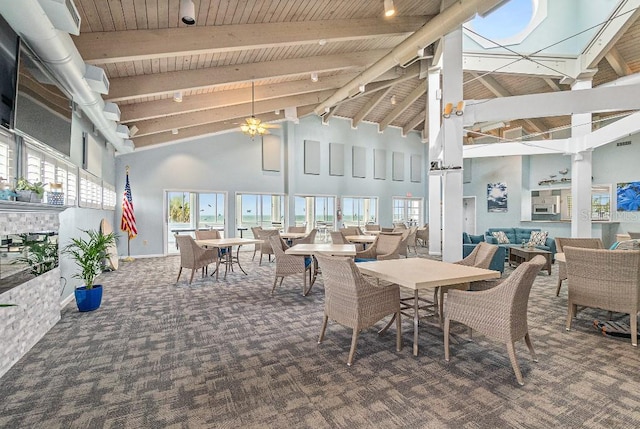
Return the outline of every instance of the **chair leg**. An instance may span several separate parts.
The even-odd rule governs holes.
[[[194,274],[196,270],[195,268],[193,269],[192,270],[189,282],[189,284],[191,284],[194,276]]]
[[[516,356],[515,351],[514,343],[510,340],[507,344],[507,348],[510,360],[518,382],[521,386],[525,384],[524,383],[522,375],[518,365]]]
[[[439,298],[438,303],[439,307],[438,311],[439,317],[439,321],[441,327],[443,324],[444,299],[444,295],[446,291],[446,287],[439,287]]]
[[[325,333],[326,328],[328,320],[328,316],[326,315],[324,315],[323,321],[321,329],[321,332],[318,340],[318,344],[320,344],[323,340]]]
[[[637,317],[637,312],[636,314],[635,312],[630,314],[631,339],[632,345],[636,347],[637,347]]]
[[[531,354],[532,358],[532,359],[534,362],[538,362],[538,361],[532,342],[529,334],[528,331],[524,338],[527,346]]]
[[[570,331],[571,327],[571,323],[574,316],[575,318],[576,308],[577,306],[571,302],[570,303],[569,301],[567,310],[566,329],[568,331]]]
[[[181,268],[180,266],[179,271],[177,278],[176,283],[179,281],[181,274],[182,270],[182,266]]]
[[[259,260],[259,265],[261,265],[262,260],[262,256],[263,256],[262,252],[261,252]]]
[[[559,296],[560,288],[561,290],[562,282],[563,280],[560,278],[558,278],[556,293],[556,296]]]
[[[402,349],[402,345],[401,320],[401,312],[399,311],[395,313],[396,321],[396,331],[397,329],[396,338],[396,349],[399,353]]]
[[[351,345],[347,365],[351,367],[353,360],[357,343],[359,332],[355,327],[353,330]]]
[[[449,349],[449,340],[450,324],[450,320],[449,318],[445,318],[444,325],[444,343],[445,361],[449,362],[450,358]]]
[[[273,287],[272,288],[271,294],[272,296],[274,292],[277,284],[278,279],[277,275],[274,279]]]

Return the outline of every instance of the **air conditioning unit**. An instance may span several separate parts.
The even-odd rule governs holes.
[[[78,36],[80,32],[81,19],[76,7],[72,0],[38,0],[41,6],[56,29]]]

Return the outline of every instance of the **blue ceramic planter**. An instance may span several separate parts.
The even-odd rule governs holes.
[[[84,286],[75,289],[75,297],[77,306],[79,311],[82,312],[92,311],[97,309],[101,306],[102,292],[102,285],[94,285],[92,289],[88,289]]]

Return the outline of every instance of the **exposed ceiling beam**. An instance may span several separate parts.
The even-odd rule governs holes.
[[[544,77],[543,79],[547,84],[549,87],[555,91],[561,91],[561,89],[560,87],[553,79]]]
[[[408,133],[420,124],[426,121],[426,117],[427,113],[426,109],[425,109],[418,114],[404,125],[402,131],[402,135],[406,136]]]
[[[230,131],[235,131],[240,132],[239,125],[231,122],[233,121],[222,121],[220,122],[210,123],[203,125],[179,130],[179,135],[173,135],[170,131],[146,136],[135,140],[136,149],[188,139],[192,139],[208,135]],[[300,118],[308,115],[313,112],[314,105],[297,107],[297,116]],[[282,115],[277,115],[273,112],[259,116],[263,122],[269,122],[282,120]]]
[[[597,35],[591,39],[590,43],[579,58],[580,62],[584,69],[591,69],[596,68],[599,63],[640,15],[640,0],[622,0],[612,14],[615,18],[607,21],[600,29]]]
[[[361,121],[382,101],[387,94],[391,91],[392,87],[389,87],[384,90],[379,91],[358,111],[352,119],[352,128],[356,128]]]
[[[388,51],[383,49],[368,51],[272,61],[257,63],[242,64],[192,70],[178,71],[149,75],[145,75],[111,79],[109,94],[105,97],[109,101],[118,101],[171,93],[182,90],[194,90],[232,83],[245,82],[262,79],[284,77],[315,72],[325,72],[353,68],[361,68],[373,63]]]
[[[319,40],[334,42],[403,35],[414,32],[427,22],[430,17],[415,16],[397,17],[392,20],[375,18],[269,23],[185,27],[147,30],[136,30],[81,33],[74,41],[84,60],[91,64],[100,64],[168,57],[197,55],[310,44],[318,44]]]
[[[335,113],[337,109],[337,106],[334,106],[334,107],[330,109],[330,111],[322,116],[322,123],[324,124],[328,124],[329,119],[334,116]]]
[[[475,78],[494,94],[497,97],[510,97],[513,95],[505,88],[493,77],[488,75],[482,76],[475,72],[469,72]],[[544,133],[550,128],[542,119],[523,119],[536,133]]]
[[[619,77],[626,76],[632,74],[632,71],[628,64],[617,49],[613,46],[605,56],[605,58],[610,65],[614,70]]]
[[[134,142],[139,137],[143,137],[146,135],[159,133],[175,129],[182,129],[201,125],[213,122],[217,122],[242,118],[250,116],[252,109],[251,102],[232,106],[227,106],[190,113],[180,114],[167,117],[141,121],[135,123],[139,130],[134,138]],[[254,103],[254,113],[256,116],[282,109],[286,106],[291,106],[308,105],[314,103],[330,94],[332,90],[327,90],[319,92],[272,99]]]
[[[325,107],[331,107],[349,96],[351,92],[361,84],[366,84],[396,65],[404,63],[417,55],[417,51],[429,45],[465,22],[476,13],[485,13],[502,0],[469,0],[462,2],[457,2],[435,17],[397,46],[381,59],[364,71],[357,77],[334,93],[331,97],[319,104],[314,110],[318,115],[325,111]]]
[[[426,81],[420,81],[417,87],[403,100],[396,105],[391,111],[379,124],[379,132],[384,131],[394,119],[395,119],[401,114],[419,98],[426,93],[427,89]]]
[[[245,103],[251,100],[251,87],[246,87],[200,94],[183,96],[183,101],[179,103],[174,102],[172,98],[124,105],[120,106],[121,114],[120,122],[125,123],[140,120],[144,120],[176,114],[192,112],[226,106],[230,106]],[[352,78],[356,73],[347,73],[338,75],[323,77],[316,83],[311,83],[308,78],[301,80],[255,86],[255,100],[259,101],[288,96],[310,93],[339,87]]]
[[[363,95],[369,94],[372,92],[387,88],[414,78],[420,75],[420,63],[415,63],[405,69],[398,67],[396,69],[400,69],[401,76],[393,79],[370,83],[365,86],[365,92],[360,94],[352,99]]]

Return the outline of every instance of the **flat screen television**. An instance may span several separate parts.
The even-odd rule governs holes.
[[[13,116],[14,99],[16,91],[17,69],[19,38],[0,14],[0,118],[0,126],[11,129],[13,124],[12,120]]]
[[[70,96],[61,90],[55,78],[22,40],[19,55],[17,89],[13,120],[13,128],[20,134],[29,136],[65,155],[70,156],[71,138],[72,105]]]

